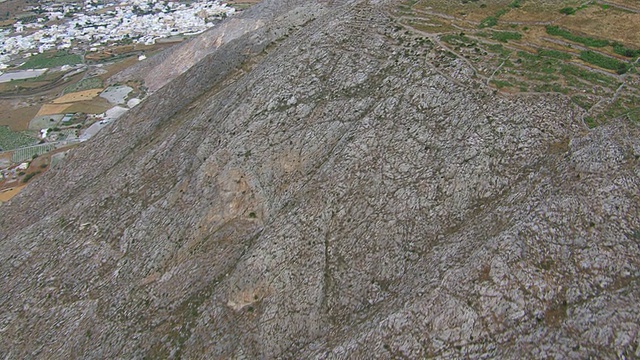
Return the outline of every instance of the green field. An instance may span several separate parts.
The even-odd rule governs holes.
[[[594,47],[598,48],[607,46],[611,43],[607,40],[599,39],[575,35],[568,31],[557,26],[547,26],[546,29],[547,34],[561,37],[567,40],[582,44],[589,47]]]
[[[517,32],[499,31],[501,32],[494,32],[491,34],[491,38],[498,41],[503,42],[507,42],[510,40],[519,40],[522,38],[522,34],[521,34]]]
[[[22,69],[36,69],[49,68],[66,65],[73,65],[82,63],[83,61],[82,56],[74,54],[70,54],[65,51],[56,51],[58,52],[40,54],[29,57],[25,63],[19,67]]]
[[[623,74],[627,72],[631,65],[624,62],[622,62],[607,56],[591,51],[582,51],[579,58],[584,61],[602,68],[616,71],[619,74]]]
[[[8,126],[0,126],[0,148],[2,151],[15,149],[23,146],[34,145],[39,141],[37,139],[22,132],[15,132],[10,130]]]

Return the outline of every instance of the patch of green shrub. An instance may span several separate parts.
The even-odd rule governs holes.
[[[492,35],[492,39],[502,42],[507,42],[510,40],[519,40],[522,38],[522,34],[518,32],[499,31],[501,32],[493,32]]]
[[[587,126],[587,127],[591,129],[597,127],[598,124],[596,120],[592,117],[587,116],[587,117],[584,118],[584,122]]]
[[[580,95],[576,95],[571,97],[572,102],[573,102],[585,110],[589,110],[592,106],[593,105],[591,101],[585,96]]]
[[[465,33],[461,33],[459,34],[446,34],[441,37],[442,41],[446,42],[452,45],[474,46],[477,43],[471,39],[464,34]]]
[[[508,12],[508,9],[500,9],[493,15],[487,17],[480,22],[479,27],[479,28],[483,28],[492,27],[496,25],[497,25],[498,21],[499,18]]]
[[[579,58],[584,61],[602,68],[616,71],[619,74],[624,74],[628,70],[630,66],[628,63],[622,62],[608,56],[603,55],[592,51],[581,51]]]
[[[555,50],[539,49],[538,50],[538,55],[553,58],[561,60],[569,60],[573,57],[570,54],[563,52]]]
[[[492,27],[496,25],[497,25],[498,19],[498,17],[494,16],[489,16],[481,21],[479,25],[479,28],[483,28]]]
[[[584,37],[575,35],[568,31],[557,26],[546,26],[546,30],[547,34],[554,36],[558,36],[574,42],[580,43],[586,46],[599,48],[604,47],[610,45],[608,40],[595,39],[590,37]]]
[[[504,57],[508,56],[511,52],[502,45],[500,44],[487,44],[486,46],[487,50],[488,50],[503,57]]]
[[[76,83],[64,89],[64,94],[75,92],[87,90],[92,89],[103,88],[103,83],[101,79],[97,77],[93,77],[89,78],[83,79]]]
[[[614,78],[592,71],[585,70],[573,65],[561,65],[560,69],[560,73],[565,76],[574,76],[582,79],[591,83],[609,86],[610,87],[617,87],[618,85]]]
[[[492,80],[491,83],[492,83],[498,88],[511,87],[514,86],[510,83],[506,81],[496,80]]]
[[[27,183],[29,181],[35,176],[41,173],[39,171],[31,173],[27,174],[26,174],[22,180],[23,183]]]
[[[519,8],[521,5],[522,0],[516,0],[512,1],[513,2],[509,4],[510,9],[511,8]]]
[[[571,15],[575,14],[576,11],[577,10],[572,7],[564,7],[566,8],[562,8],[559,12],[566,15]]]
[[[567,94],[568,93],[568,89],[563,87],[559,84],[555,83],[546,83],[544,84],[538,85],[534,87],[534,91],[539,92],[554,92],[558,93]]]
[[[634,49],[628,48],[623,45],[618,43],[614,43],[612,46],[615,53],[626,57],[633,58],[640,56],[640,49]]]

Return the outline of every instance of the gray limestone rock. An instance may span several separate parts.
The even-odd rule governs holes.
[[[46,173],[0,210],[0,353],[5,358],[453,358],[629,358],[638,357],[640,321],[640,176],[638,158],[640,131],[635,124],[613,123],[588,131],[580,120],[580,110],[560,95],[500,96],[481,83],[462,61],[438,57],[438,45],[398,31],[382,4],[371,2],[325,3],[269,2],[286,15],[322,6],[316,17],[295,28],[286,21],[266,24],[224,43],[67,157],[64,163]]]

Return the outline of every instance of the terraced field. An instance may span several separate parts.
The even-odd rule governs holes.
[[[640,3],[621,0],[603,2],[595,1],[537,1],[517,0],[505,1],[459,0],[455,1],[435,0],[410,0],[399,5],[393,13],[401,26],[415,35],[429,38],[450,54],[472,67],[477,77],[497,90],[508,94],[557,93],[570,97],[575,104],[583,109],[583,120],[588,127],[594,127],[615,118],[623,118],[640,122],[640,77],[637,69],[640,53]]]

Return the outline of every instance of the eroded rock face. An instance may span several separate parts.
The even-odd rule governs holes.
[[[0,352],[11,358],[167,358],[388,358],[405,357],[480,358],[532,356],[566,358],[639,356],[639,166],[640,133],[636,126],[617,122],[588,132],[579,120],[580,110],[561,96],[502,96],[483,86],[461,62],[443,55],[437,45],[397,30],[382,4],[355,3],[329,6],[326,14],[300,27],[282,32],[262,27],[222,46],[68,157],[65,165],[47,173],[1,210]]]

